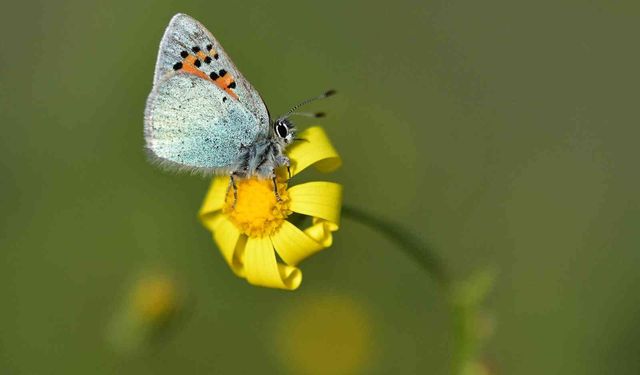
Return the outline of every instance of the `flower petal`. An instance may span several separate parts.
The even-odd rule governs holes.
[[[322,244],[316,241],[304,232],[286,220],[279,229],[271,238],[273,245],[280,256],[288,265],[295,265],[304,259],[316,253],[324,248]]]
[[[219,214],[207,219],[208,224],[210,225],[214,240],[228,264],[235,274],[241,277],[244,277],[244,269],[242,256],[244,253],[245,242],[243,237],[234,224],[225,216],[221,214]]]
[[[339,226],[335,224],[322,219],[314,218],[313,225],[303,231],[306,233],[306,234],[324,247],[330,247],[332,244],[332,232],[337,231]]]
[[[322,172],[330,172],[340,167],[342,162],[337,152],[332,145],[323,129],[317,126],[311,127],[299,134],[299,138],[305,139],[295,143],[288,148],[287,154],[291,161],[290,171],[293,176],[310,166],[315,164],[315,167]]]
[[[302,273],[298,268],[291,266],[280,264],[277,261],[273,245],[269,237],[264,237],[260,238],[248,238],[245,250],[245,271],[248,282],[254,285],[291,290],[297,289],[302,280]]]
[[[216,212],[222,208],[224,204],[229,183],[229,178],[220,176],[213,179],[204,201],[199,212],[199,216],[204,226],[211,230],[211,223],[208,219],[212,218]]]
[[[297,185],[292,187],[288,190],[291,201],[290,209],[295,212],[323,219],[336,225],[339,225],[340,212],[342,201],[342,186],[336,183],[319,181],[317,182],[310,182]]]

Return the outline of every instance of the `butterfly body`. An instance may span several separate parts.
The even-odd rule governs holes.
[[[288,166],[289,161],[284,154],[287,145],[294,140],[295,128],[287,118],[280,118],[272,122],[267,109],[259,94],[241,74],[213,35],[197,21],[185,14],[177,14],[172,18],[161,41],[154,77],[154,85],[145,109],[145,135],[146,147],[153,160],[167,168],[206,174],[229,174],[240,177],[253,177],[273,178],[277,167]]]

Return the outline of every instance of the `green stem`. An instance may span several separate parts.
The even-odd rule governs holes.
[[[472,360],[475,347],[475,339],[473,331],[473,311],[456,297],[456,291],[452,284],[452,279],[449,272],[435,252],[418,237],[400,225],[383,219],[353,206],[343,205],[342,212],[344,216],[367,226],[375,231],[384,235],[398,245],[404,252],[408,256],[419,264],[438,284],[444,293],[451,315],[451,321],[453,333],[452,374],[458,375],[464,373],[466,365]]]
[[[432,249],[421,241],[422,240],[404,228],[394,223],[387,221],[353,206],[343,205],[342,210],[342,215],[348,217],[365,225],[378,232],[383,234],[398,245],[409,257],[415,261],[447,292],[452,280],[442,262]]]

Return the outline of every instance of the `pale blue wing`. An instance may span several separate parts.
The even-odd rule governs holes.
[[[189,171],[208,173],[219,173],[235,171],[244,149],[266,134],[252,112],[238,102],[229,98],[227,93],[211,82],[185,72],[175,72],[170,74],[156,84],[148,99],[145,114],[145,135],[146,147],[154,157],[163,165]]]
[[[228,73],[235,83],[234,87],[230,90],[237,95],[237,100],[253,114],[260,124],[267,132],[269,127],[269,113],[260,95],[243,76],[233,63],[220,44],[206,28],[196,20],[185,14],[176,14],[171,20],[165,32],[161,42],[155,70],[154,81],[154,87],[167,75],[177,70],[183,70],[189,67],[193,71],[194,66],[190,63],[198,56],[199,64],[198,70],[203,72],[206,78],[213,72],[217,74],[222,70]],[[182,64],[182,69],[175,69],[177,64]],[[230,98],[236,100],[235,96]]]

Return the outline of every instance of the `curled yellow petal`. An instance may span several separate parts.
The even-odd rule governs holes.
[[[287,154],[291,161],[290,171],[292,176],[312,165],[322,172],[330,172],[340,167],[342,162],[337,152],[332,145],[322,127],[310,127],[297,136],[304,140],[296,142],[288,148]]]
[[[214,214],[223,207],[225,200],[226,194],[229,184],[229,178],[220,176],[213,179],[207,194],[199,212],[199,216],[204,226],[211,230],[213,229],[211,219],[216,215]]]
[[[304,259],[314,254],[326,247],[289,222],[285,221],[277,232],[271,238],[273,245],[280,256],[288,265],[295,265]]]
[[[250,284],[261,286],[291,290],[297,289],[302,280],[302,272],[297,268],[292,266],[280,264],[277,261],[273,245],[269,237],[248,238],[246,245],[244,261],[246,277]]]
[[[328,182],[309,182],[294,186],[289,189],[289,195],[291,200],[290,209],[295,212],[322,219],[335,224],[337,226],[339,222],[342,199],[342,186],[336,183]]]
[[[225,216],[221,214],[218,214],[206,221],[212,226],[213,238],[220,250],[223,256],[235,274],[244,278],[244,273],[242,257],[245,243],[240,232],[234,224]]]
[[[316,242],[320,244],[324,247],[330,247],[332,244],[332,232],[337,231],[338,229],[338,225],[334,223],[329,222],[325,220],[314,218],[313,225],[303,231]]]

